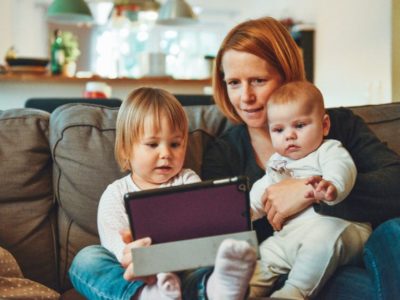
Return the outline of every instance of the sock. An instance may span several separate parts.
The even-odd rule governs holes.
[[[210,300],[243,300],[248,288],[249,282],[254,270],[257,258],[256,251],[252,248],[248,242],[235,240],[231,239],[227,239],[222,242],[218,250],[214,271],[211,275],[207,283],[207,295]]]
[[[157,276],[157,283],[150,285],[146,285],[142,290],[140,295],[138,299],[141,300],[181,300],[182,296],[181,295],[181,285],[178,276],[172,273],[158,273]]]

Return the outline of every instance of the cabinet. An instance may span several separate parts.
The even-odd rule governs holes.
[[[292,30],[292,35],[296,42],[298,46],[302,49],[302,53],[305,67],[307,81],[314,82],[314,39],[315,31],[313,27],[309,25],[295,25]]]

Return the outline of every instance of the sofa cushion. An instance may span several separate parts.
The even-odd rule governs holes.
[[[54,163],[54,185],[55,193],[59,206],[58,217],[60,241],[60,271],[61,285],[63,290],[70,287],[67,275],[67,271],[75,254],[82,248],[88,245],[99,243],[96,218],[98,202],[107,185],[125,175],[119,169],[114,157],[115,126],[118,109],[88,104],[70,104],[61,107],[54,111],[50,119],[50,146]],[[214,137],[203,130],[195,130],[189,134],[188,149],[184,167],[190,168],[200,173],[203,150],[205,146]],[[197,107],[198,114],[203,113],[206,107]],[[205,123],[203,127],[211,129],[211,123]],[[195,114],[193,108],[190,113]],[[220,125],[217,129],[222,130]]]
[[[378,105],[370,105],[355,107],[351,107],[354,113],[360,116],[367,123],[370,128],[378,137],[381,141],[387,144],[389,148],[400,154],[400,138],[398,138],[400,135],[400,101],[395,103],[391,103]]]
[[[57,243],[55,237],[55,221],[54,202],[52,184],[52,162],[48,142],[49,114],[38,110],[30,109],[11,109],[6,111],[0,111],[0,152],[1,156],[0,163],[0,228],[0,239],[1,245],[11,252],[15,257],[19,264],[25,277],[41,283],[49,287],[57,289],[57,268],[56,251]]]
[[[213,136],[218,136],[231,127],[232,123],[227,120],[219,110],[216,105],[200,105],[196,106],[185,106],[184,108],[188,118],[189,124],[189,130],[192,131],[197,129],[201,129]]]
[[[50,121],[50,147],[53,158],[54,182],[54,192],[59,205],[58,215],[60,252],[60,274],[61,286],[63,290],[70,287],[67,274],[72,259],[79,250],[87,245],[99,243],[96,218],[98,201],[106,186],[119,177],[123,176],[114,158],[115,120],[119,109],[93,105],[70,104],[60,107],[52,113]]]

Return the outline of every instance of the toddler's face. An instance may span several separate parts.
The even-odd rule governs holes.
[[[299,159],[304,157],[317,149],[322,142],[324,136],[328,135],[329,129],[329,119],[328,115],[321,114],[316,108],[311,111],[305,107],[303,100],[284,104],[273,104],[268,109],[268,113],[269,129],[273,146],[276,151],[280,154],[291,159]]]
[[[156,129],[151,120],[151,116],[146,116],[144,124],[144,130],[143,134],[137,142],[133,144],[132,155],[130,162],[132,173],[132,180],[142,189],[148,189],[157,187],[161,184],[167,182],[181,171],[184,162],[186,149],[184,137],[181,132],[176,132],[171,127],[166,117],[162,117],[160,121],[160,128]]]

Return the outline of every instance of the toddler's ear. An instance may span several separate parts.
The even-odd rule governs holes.
[[[120,150],[122,151],[121,156],[123,159],[124,164],[123,168],[126,170],[131,170],[130,165],[130,158],[129,156],[124,149]]]
[[[331,124],[329,115],[327,114],[326,113],[323,117],[323,135],[326,136],[328,135],[330,128]]]

